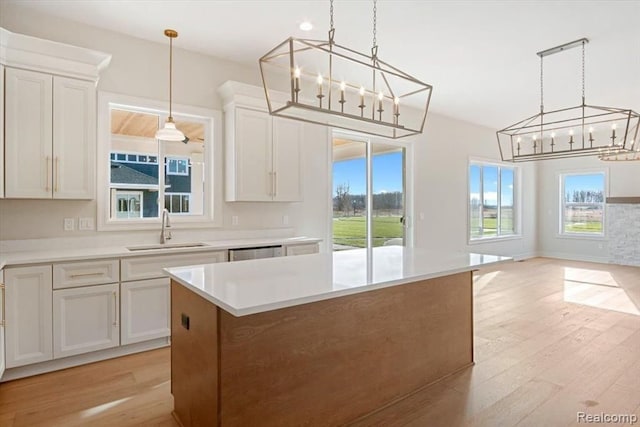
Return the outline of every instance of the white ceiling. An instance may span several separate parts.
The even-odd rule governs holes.
[[[631,108],[640,112],[640,0],[614,1],[523,1],[425,1],[379,0],[378,5],[378,32],[379,58],[433,86],[432,110],[446,115],[497,128],[505,127],[537,112],[539,108],[539,59],[535,52],[584,37],[591,39],[586,49],[586,86],[587,104]],[[258,58],[289,36],[325,39],[329,23],[329,1],[278,0],[212,1],[192,1],[48,0],[30,1],[8,0],[42,12],[166,44],[163,28],[175,28],[180,34],[174,46],[257,67]],[[545,109],[580,105],[580,48],[545,58]],[[372,1],[335,0],[336,43],[369,53],[372,37]],[[302,32],[297,26],[304,20],[310,20],[315,26],[311,32]]]

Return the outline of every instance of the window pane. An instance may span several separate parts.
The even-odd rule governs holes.
[[[357,141],[335,138],[333,142],[333,246],[334,250],[350,249],[356,247],[366,247],[367,216],[366,211],[366,143]]]
[[[578,233],[599,234],[603,234],[604,192],[604,182],[605,176],[601,173],[595,174],[564,175],[563,216],[563,232],[568,233]]]
[[[502,235],[515,234],[514,211],[514,173],[513,169],[507,168],[501,168],[500,171],[501,175],[500,184],[501,184],[500,191],[500,234]]]
[[[404,150],[396,146],[373,143],[372,174],[373,193],[372,198],[373,209],[372,216],[372,240],[373,246],[394,245],[402,246],[404,242],[404,228],[403,224],[404,214],[404,194],[403,190],[404,184]]]
[[[494,166],[483,166],[483,207],[482,224],[483,236],[497,236],[497,224],[498,202],[497,196],[498,192],[498,167]]]
[[[481,220],[480,222],[482,208],[481,203],[481,167],[477,165],[471,165],[469,175],[470,179],[469,186],[469,208],[470,216],[469,220],[470,228],[470,234],[471,238],[481,237],[482,235]]]
[[[165,171],[165,192],[174,194],[171,200],[172,204],[172,212],[190,215],[203,215],[205,203],[205,182],[204,145],[199,137],[197,138],[187,135],[190,139],[187,144],[180,141],[163,142],[168,165]],[[180,122],[182,129],[195,135],[204,135],[204,125],[192,122]],[[186,199],[188,203],[182,203]]]

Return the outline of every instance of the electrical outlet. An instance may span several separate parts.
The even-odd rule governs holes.
[[[78,229],[82,231],[85,231],[94,230],[94,223],[93,218],[89,217],[82,217],[78,219]]]
[[[232,215],[232,224],[233,226],[237,226],[239,222],[238,216],[234,215],[233,217]]]
[[[64,218],[64,220],[63,227],[64,231],[74,231],[75,227],[75,222],[74,218]]]
[[[283,225],[288,225],[289,223],[289,216],[287,215],[283,215],[282,220]]]

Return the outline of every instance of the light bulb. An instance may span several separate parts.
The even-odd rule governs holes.
[[[296,67],[294,71],[294,77],[299,78],[300,78],[301,74],[300,68],[298,67]]]
[[[615,130],[617,128],[617,124],[615,123],[613,123],[611,127],[611,129]]]
[[[519,143],[521,142],[521,138],[519,136],[517,139],[518,144]]]
[[[384,96],[383,92],[379,92],[378,97],[379,100],[382,101],[384,97]]]
[[[394,99],[394,103],[396,106],[399,105],[400,100],[399,97],[395,97]]]
[[[319,74],[317,78],[317,82],[320,86],[323,82],[323,78],[321,74]]]
[[[362,86],[359,90],[359,93],[362,97],[365,93],[365,88],[363,87]]]
[[[574,130],[572,129],[569,130],[569,135],[574,135]]]
[[[345,91],[346,87],[346,84],[343,80],[340,85],[340,89],[341,91]]]
[[[591,127],[589,129],[589,133],[593,133],[594,129],[595,128]]]
[[[536,141],[537,137],[538,136],[534,134],[532,137],[533,141]]]
[[[555,134],[556,136],[555,132],[552,132],[551,135],[552,138],[555,138]]]

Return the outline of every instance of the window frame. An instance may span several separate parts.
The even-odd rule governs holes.
[[[177,156],[165,156],[166,162],[166,166],[165,171],[166,175],[181,176],[189,176],[189,170],[191,166],[189,160],[189,158]],[[179,172],[179,162],[183,160],[186,164],[186,169],[184,173]],[[172,172],[170,169],[170,165],[172,161],[176,161],[176,171]]]
[[[140,203],[139,216],[136,218],[143,218],[144,206],[144,198],[143,191],[137,190],[119,189],[115,189],[112,196],[115,200],[117,202],[118,198],[118,192],[122,192],[123,194],[134,195],[139,196]],[[112,216],[116,216],[119,211],[117,207],[117,203],[115,203],[111,203],[112,211]],[[126,211],[130,213],[130,210]]]
[[[519,165],[493,160],[478,158],[469,158],[466,169],[466,202],[467,242],[469,245],[480,244],[495,241],[501,241],[518,239],[522,239],[522,169]],[[482,172],[482,166],[498,167],[497,200],[501,201],[501,190],[502,168],[507,168],[513,170],[513,197],[514,211],[513,218],[514,224],[513,229],[513,233],[500,235],[500,203],[498,203],[498,210],[496,226],[497,235],[491,236],[471,237],[471,208],[470,204],[471,188],[471,166],[480,166]],[[482,203],[484,196],[484,180],[481,171],[480,194]]]
[[[180,196],[180,204],[182,208],[182,197],[187,196],[189,205],[190,208],[191,204],[191,195],[190,193],[180,192],[164,192],[165,199],[168,196]],[[186,212],[172,212],[171,209],[167,208],[167,206],[165,202],[165,208],[169,209],[169,213],[173,216],[174,215],[187,215],[190,213]]]
[[[166,102],[102,91],[98,91],[98,137],[96,170],[97,200],[97,231],[154,230],[161,225],[161,216],[134,220],[117,220],[111,218],[110,172],[111,156],[111,109],[116,108],[160,115],[161,122],[166,118],[168,111]],[[215,110],[174,103],[173,117],[177,120],[193,121],[203,124],[205,129],[204,140],[205,146],[203,160],[206,166],[203,192],[205,196],[202,215],[171,214],[173,228],[205,228],[222,226],[222,193],[223,187],[222,166],[222,112]],[[159,149],[156,165],[164,156],[163,149]]]
[[[372,212],[373,200],[373,193],[368,189],[373,189],[373,183],[371,174],[373,158],[372,148],[374,144],[383,144],[404,149],[404,196],[405,210],[404,237],[404,247],[414,247],[415,236],[413,219],[414,215],[414,151],[413,144],[405,140],[395,140],[333,128],[327,134],[327,145],[329,154],[327,160],[329,179],[327,219],[327,231],[326,240],[329,244],[330,252],[334,252],[332,248],[333,242],[333,162],[333,139],[338,138],[343,138],[361,142],[366,144],[366,178],[367,196],[365,200],[367,212]],[[366,242],[366,250],[372,249],[372,226],[371,221],[367,221]]]
[[[558,198],[558,225],[556,229],[556,236],[561,238],[574,239],[584,239],[603,240],[607,239],[606,230],[607,206],[606,202],[609,192],[608,168],[597,168],[593,169],[572,170],[560,171],[558,174],[558,187],[559,191]],[[597,205],[602,205],[602,231],[599,233],[569,232],[565,231],[564,223],[565,217],[565,178],[568,176],[591,175],[597,175],[599,174],[603,175],[603,201]],[[597,203],[577,203],[584,205],[593,205]]]

